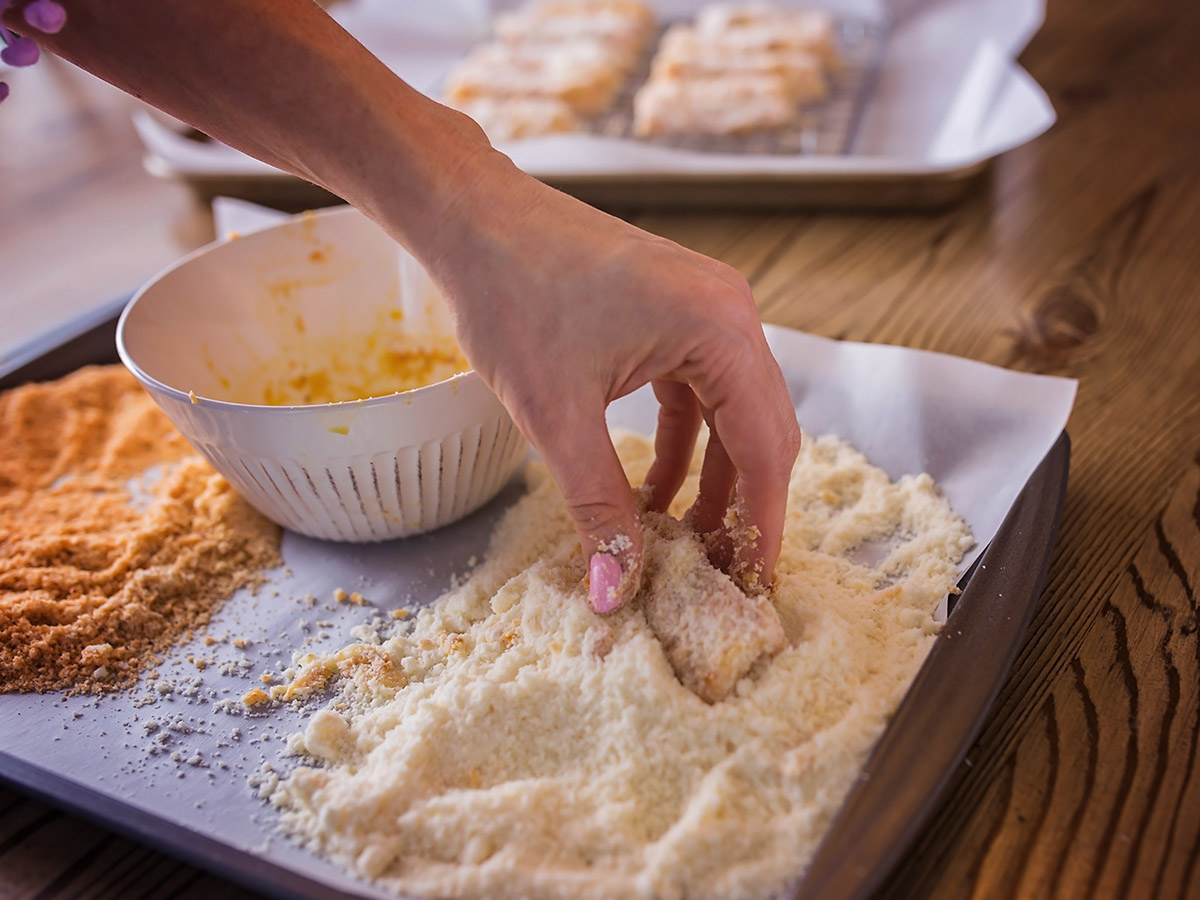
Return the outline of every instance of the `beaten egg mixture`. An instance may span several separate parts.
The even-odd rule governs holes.
[[[229,386],[223,399],[246,404],[279,406],[292,405],[314,405],[362,400],[425,387],[469,370],[470,366],[454,338],[447,336],[417,340],[396,334],[383,333],[367,335],[358,341],[340,337],[305,341],[303,354],[290,352],[284,360],[274,360],[225,381]]]

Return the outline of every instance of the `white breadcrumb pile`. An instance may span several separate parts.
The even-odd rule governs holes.
[[[291,835],[360,876],[397,892],[422,896],[487,898],[748,898],[774,895],[800,876],[940,630],[933,613],[957,579],[957,564],[973,540],[926,474],[891,481],[848,444],[828,437],[806,440],[793,474],[784,543],[771,593],[755,600],[728,592],[733,584],[704,561],[698,543],[668,517],[646,517],[646,576],[640,598],[613,614],[596,616],[587,604],[584,561],[561,496],[542,467],[530,467],[530,491],[502,519],[483,564],[431,606],[397,622],[383,636],[305,660],[288,689],[289,700],[336,686],[336,695],[289,744],[304,765],[257,781]],[[654,454],[650,441],[622,434],[617,447],[633,483],[641,483]],[[696,495],[699,457],[671,512],[681,516]]]

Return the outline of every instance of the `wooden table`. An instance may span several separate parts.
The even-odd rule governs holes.
[[[1200,589],[1200,3],[1060,0],[1022,59],[1056,105],[1061,121],[1048,135],[1002,158],[992,178],[958,207],[936,215],[729,214],[637,215],[638,223],[739,267],[751,281],[766,320],[845,339],[895,343],[958,354],[1013,368],[1080,378],[1079,398],[1069,426],[1075,449],[1065,516],[1049,581],[1023,650],[981,736],[919,839],[883,892],[886,897],[1200,897],[1200,648],[1197,594]],[[0,109],[0,302],[5,320],[0,352],[49,322],[126,288],[210,235],[210,221],[183,189],[142,175],[124,98],[53,62],[15,77],[13,98]],[[0,787],[0,898],[250,897],[254,894]]]

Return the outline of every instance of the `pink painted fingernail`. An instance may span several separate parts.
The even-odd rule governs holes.
[[[595,612],[601,614],[613,611],[621,604],[620,587],[622,575],[621,567],[615,556],[598,552],[591,555],[589,567],[589,602]]]

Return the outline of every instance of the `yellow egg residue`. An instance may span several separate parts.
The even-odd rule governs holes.
[[[418,342],[400,335],[382,335],[370,334],[355,339],[345,338],[306,342],[303,354],[289,354],[287,358],[261,366],[237,379],[235,402],[276,406],[289,405],[312,405],[356,401],[412,390],[433,384],[469,370],[470,366],[453,337],[426,338]]]

